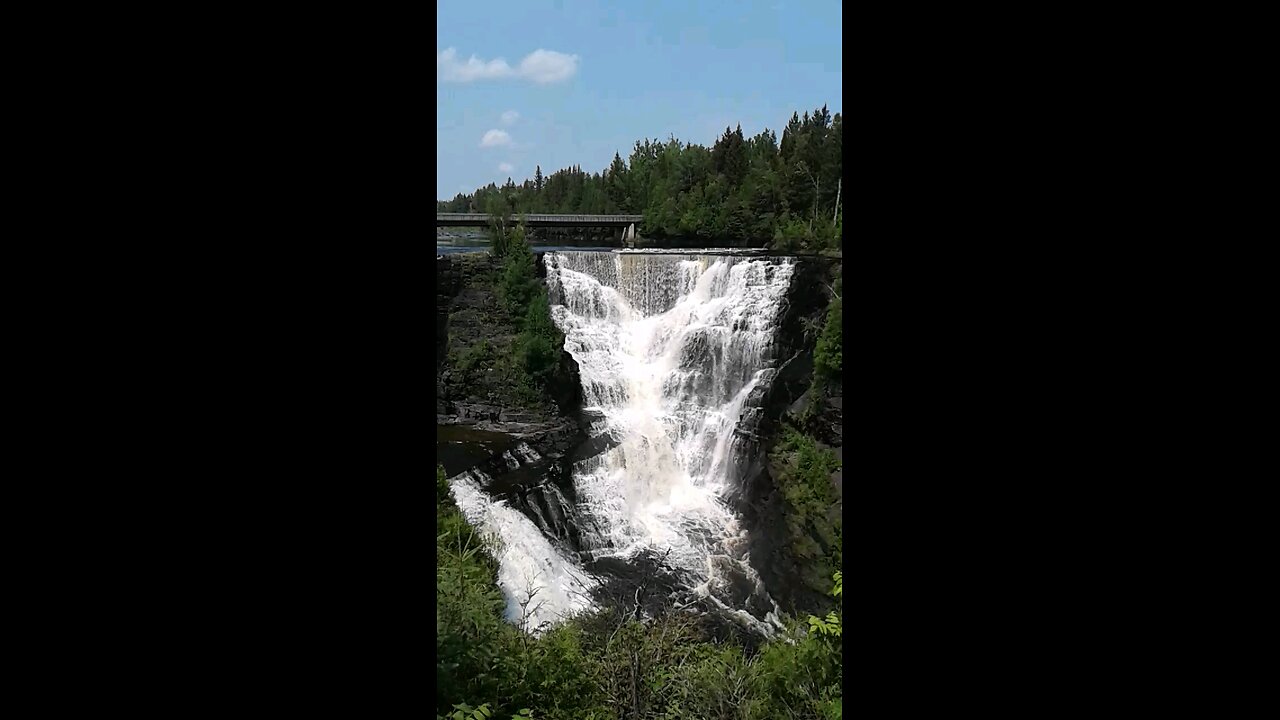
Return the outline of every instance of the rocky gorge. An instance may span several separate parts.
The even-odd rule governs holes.
[[[609,533],[602,518],[583,509],[574,480],[574,467],[589,467],[625,439],[601,430],[606,423],[597,407],[584,411],[583,368],[569,350],[560,347],[553,371],[533,391],[515,381],[511,361],[519,330],[497,297],[500,262],[487,252],[446,254],[437,258],[436,333],[437,448],[448,476],[468,475],[479,489],[524,514],[567,553],[579,556],[585,570],[602,579],[595,596],[641,605],[696,601],[690,593],[680,594],[679,569],[665,566],[662,557],[641,554],[624,563],[600,544]],[[766,380],[749,387],[731,437],[734,489],[725,496],[741,519],[747,546],[735,553],[755,571],[766,595],[787,613],[819,607],[829,582],[830,555],[839,556],[839,514],[842,501],[842,384],[838,376],[815,383],[815,350],[842,271],[838,258],[806,257],[786,259],[791,275],[780,298],[770,344],[761,361]],[[782,442],[783,434],[799,432],[815,449],[836,459],[825,489],[795,488],[795,452]],[[694,344],[686,352],[698,352],[691,363],[725,363],[725,349]],[[814,518],[797,499],[801,491],[822,496],[826,513]],[[752,589],[730,589],[718,603],[751,603]],[[535,259],[538,278],[547,283],[547,257],[539,253]],[[727,583],[745,587],[757,581],[732,572]],[[620,277],[602,285],[606,293],[624,280]],[[678,295],[668,287],[645,292]],[[749,612],[758,620],[768,609],[758,608]],[[635,392],[622,385],[615,392]]]

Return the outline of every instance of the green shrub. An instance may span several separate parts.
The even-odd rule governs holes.
[[[827,580],[842,563],[842,532],[839,515],[832,510],[836,507],[835,490],[830,476],[840,465],[832,453],[819,447],[814,439],[785,424],[780,439],[772,453],[776,484],[785,501],[784,513],[792,556],[801,562],[801,578],[812,590],[825,590]]]
[[[487,340],[482,340],[467,348],[459,351],[455,354],[454,367],[466,380],[470,380],[475,373],[492,363],[494,356],[493,348]]]
[[[824,327],[815,345],[814,356],[814,373],[823,380],[840,379],[842,370],[842,300],[834,297],[829,306]]]
[[[539,405],[543,400],[542,385],[557,366],[564,339],[552,320],[546,291],[536,276],[534,256],[528,244],[524,228],[522,224],[508,232],[502,245],[503,249],[498,287],[499,294],[508,313],[521,330],[512,349],[515,362],[502,364],[506,379],[516,398],[526,405]]]
[[[453,706],[454,710],[451,714],[447,716],[437,715],[437,720],[489,720],[494,716],[487,703],[475,708],[466,703],[460,703]]]
[[[807,216],[792,216],[785,212],[778,220],[774,233],[772,245],[773,249],[784,252],[839,250],[842,246],[842,225],[838,223],[833,224],[830,217],[822,214],[815,219]]]
[[[750,698],[752,665],[741,648],[733,645],[698,644],[690,660],[658,675],[663,680],[667,706],[665,718],[738,718],[738,708]]]
[[[832,686],[838,694],[841,680],[841,666],[838,648],[812,633],[805,633],[793,622],[785,634],[764,646],[752,665],[750,696],[743,708],[745,717],[755,720],[771,720],[775,718],[827,718],[832,697]]]
[[[535,273],[535,258],[525,238],[523,227],[517,227],[509,233],[506,242],[505,252],[501,255],[502,269],[499,280],[499,294],[512,316],[518,318],[522,316],[537,291],[542,290]]]
[[[818,633],[838,637],[842,635],[841,617],[836,611],[832,611],[824,619],[809,615],[808,620],[811,630]],[[833,575],[834,587],[831,593],[833,597],[840,598],[842,594],[842,572],[838,571]]]
[[[547,337],[528,334],[522,334],[519,341],[519,351],[525,369],[529,375],[536,379],[540,379],[554,369],[558,356],[558,350]]]
[[[562,335],[551,318],[549,301],[545,290],[539,287],[537,292],[531,297],[522,321],[522,328],[525,333],[549,339],[563,339]]]
[[[437,713],[451,713],[453,704],[472,698],[488,699],[501,696],[502,678],[493,672],[496,660],[514,630],[502,617],[505,601],[496,585],[496,563],[485,551],[481,539],[456,509],[438,503],[437,517],[436,603]]]
[[[775,232],[773,246],[777,250],[787,252],[802,250],[809,244],[810,236],[807,222],[785,213],[779,220],[778,228]]]

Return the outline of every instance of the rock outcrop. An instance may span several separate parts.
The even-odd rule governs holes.
[[[473,425],[478,429],[505,432],[525,441],[545,455],[565,454],[581,433],[574,418],[581,396],[578,364],[562,349],[554,369],[539,387],[527,382],[517,364],[515,344],[520,331],[498,297],[500,262],[487,252],[449,254],[437,258],[436,355],[437,423]],[[539,276],[544,276],[539,258]]]
[[[821,607],[829,600],[824,591],[794,581],[806,575],[801,566],[806,562],[792,553],[793,539],[788,534],[787,504],[777,483],[777,470],[771,467],[769,453],[778,440],[784,422],[804,432],[842,460],[842,384],[839,378],[814,386],[814,347],[824,325],[834,279],[842,272],[839,258],[814,257],[799,259],[776,337],[775,378],[761,399],[752,437],[757,442],[744,470],[743,492],[738,503],[749,531],[752,561],[776,600],[787,612],[807,612]],[[812,544],[825,552],[831,539],[811,530]],[[842,496],[841,471],[837,470],[832,478],[836,499]],[[840,511],[838,504],[831,510],[837,517]]]

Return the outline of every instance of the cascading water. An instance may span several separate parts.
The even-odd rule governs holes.
[[[480,490],[487,479],[468,474],[453,479],[454,493],[468,519],[502,538],[500,581],[508,597],[509,618],[527,598],[531,586],[543,586],[533,626],[583,609],[585,594],[601,581],[588,570],[604,563],[659,556],[686,594],[682,606],[703,600],[764,635],[778,625],[778,609],[751,565],[744,528],[730,503],[742,480],[739,428],[754,400],[773,378],[770,352],[780,312],[795,267],[789,259],[706,255],[585,252],[557,252],[544,255],[553,321],[566,334],[565,348],[579,364],[585,409],[599,416],[591,432],[609,436],[610,448],[571,467],[578,527],[577,548],[550,542],[531,520],[502,502],[488,504]]]
[[[702,255],[595,253],[549,253],[545,257],[554,320],[566,335],[565,349],[579,362],[586,407],[603,414],[605,430],[619,444],[574,468],[573,479],[584,511],[602,531],[591,556],[631,557],[646,550],[665,555],[686,587],[755,624],[775,619],[776,607],[763,590],[745,552],[745,532],[726,501],[739,482],[736,432],[747,399],[758,385],[770,382],[774,371],[766,366],[781,306],[794,269],[790,261]]]
[[[450,489],[460,509],[469,522],[484,536],[489,536],[487,544],[494,550],[499,564],[498,581],[507,599],[505,618],[512,623],[526,622],[528,629],[537,632],[558,620],[590,607],[589,590],[596,584],[571,559],[557,549],[538,527],[523,514],[502,501],[494,502],[485,495],[484,486],[492,479],[481,471],[472,470],[450,479]]]

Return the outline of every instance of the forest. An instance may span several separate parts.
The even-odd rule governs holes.
[[[832,116],[825,106],[811,112],[793,113],[780,138],[768,128],[748,139],[739,127],[726,129],[711,148],[675,139],[637,141],[627,159],[616,153],[611,165],[592,174],[575,165],[544,176],[539,165],[533,177],[517,185],[510,177],[502,187],[494,184],[437,203],[437,212],[482,212],[505,217],[524,213],[643,214],[642,234],[652,237],[697,237],[712,240],[766,240],[771,248],[782,250],[839,250],[842,245],[842,119],[839,112]]]

